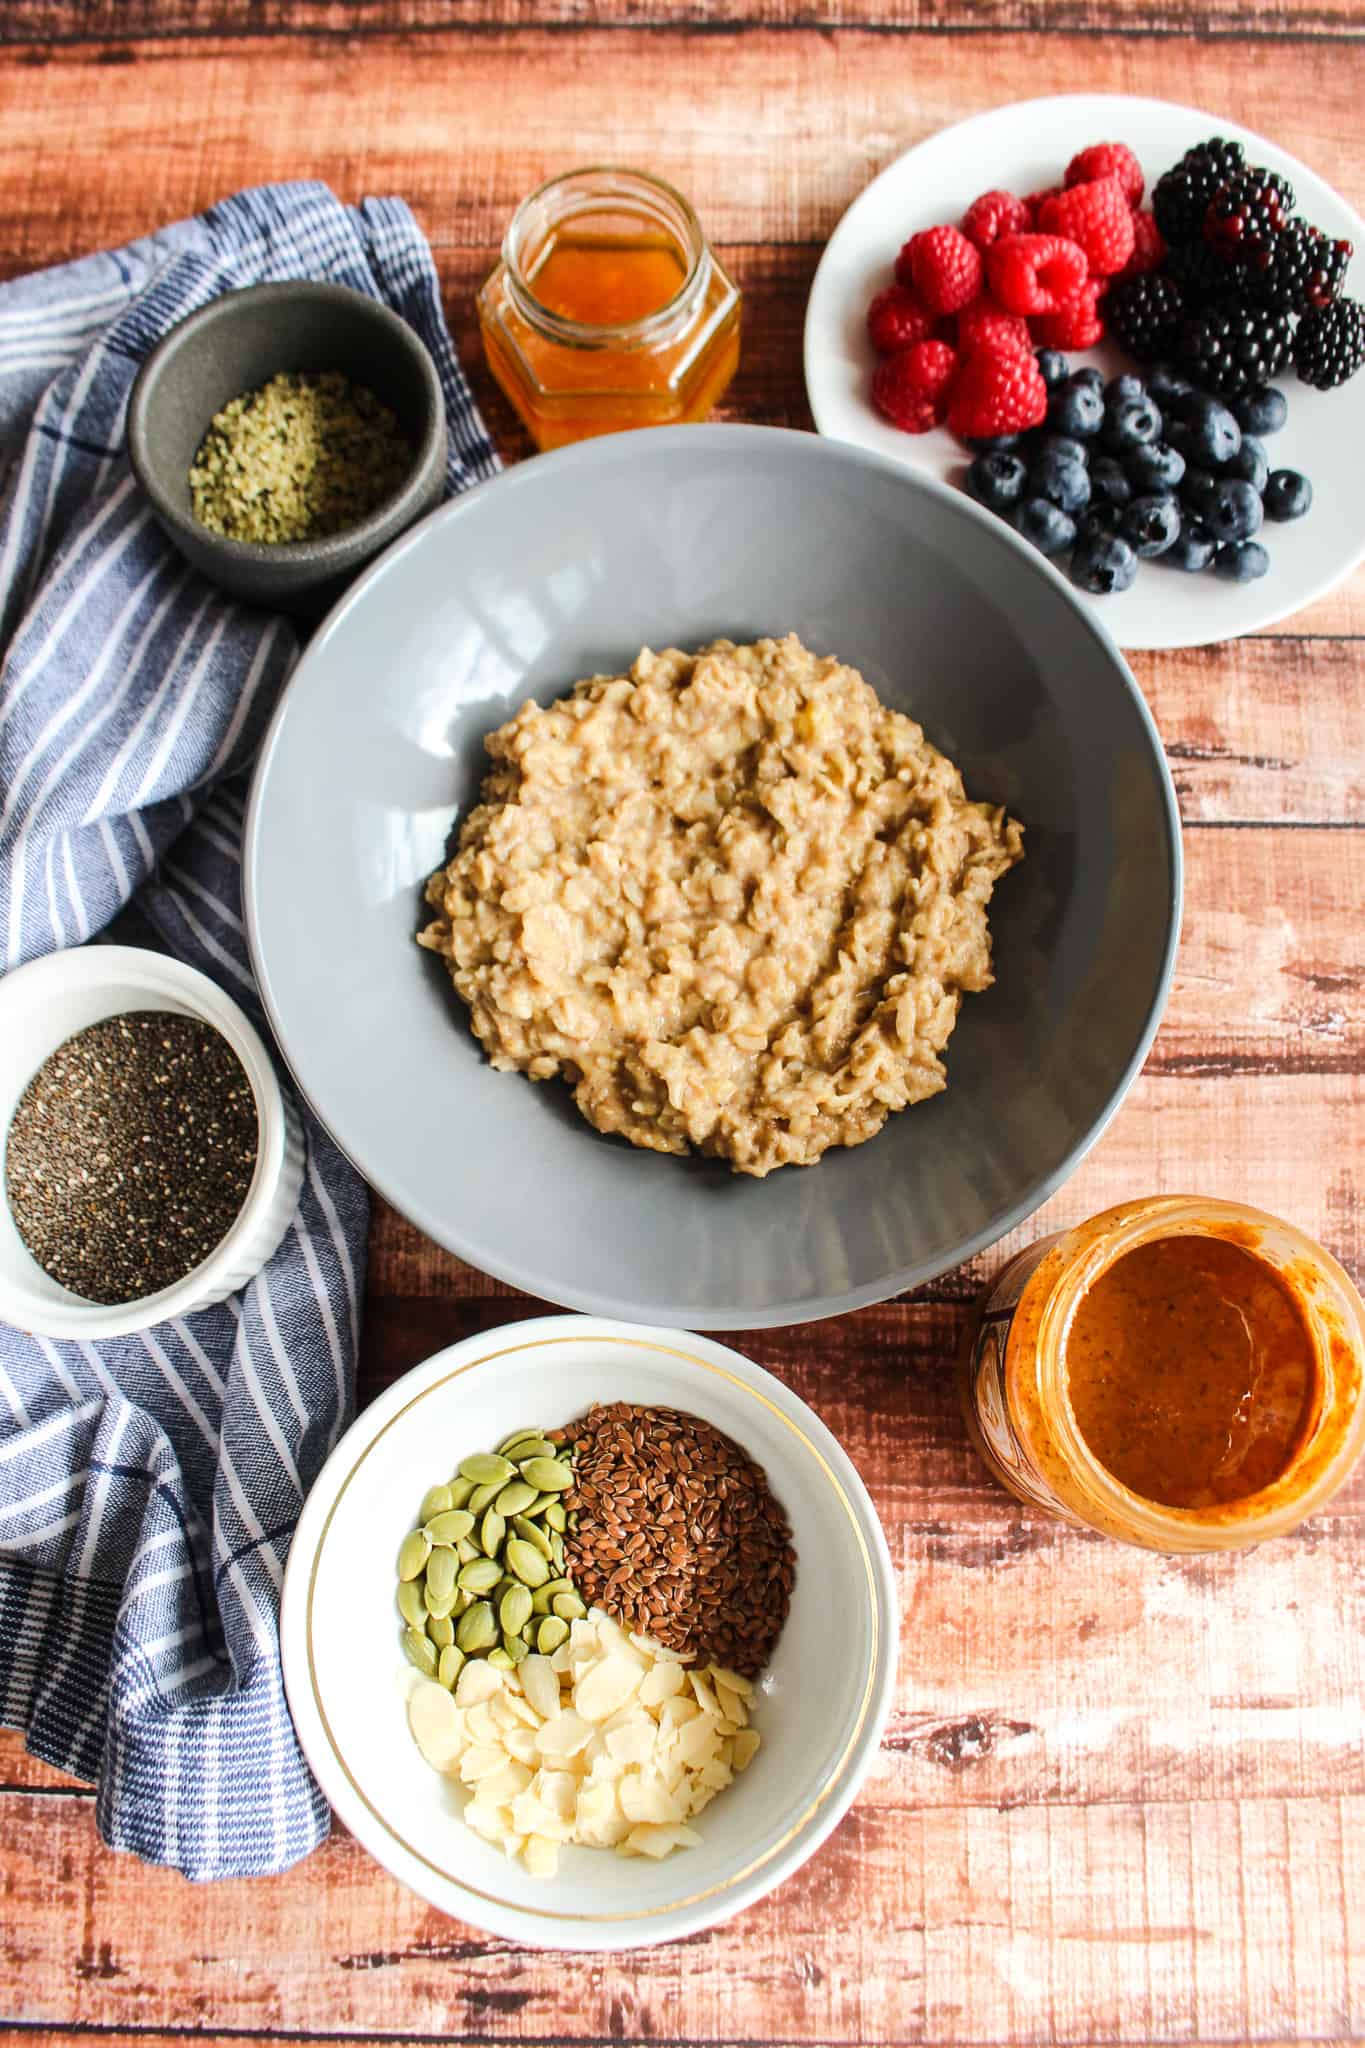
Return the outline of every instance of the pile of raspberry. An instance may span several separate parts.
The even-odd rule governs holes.
[[[903,431],[918,433],[945,424],[967,444],[1027,430],[1043,422],[1049,399],[1034,351],[1090,348],[1106,333],[1105,299],[1113,285],[1155,270],[1166,258],[1166,244],[1152,214],[1141,209],[1145,177],[1135,154],[1122,142],[1100,142],[1080,151],[1067,165],[1063,185],[1022,197],[997,188],[976,198],[958,224],[939,224],[909,238],[896,259],[894,283],[878,293],[868,309],[868,333],[881,358],[872,381],[872,402],[880,414]]]

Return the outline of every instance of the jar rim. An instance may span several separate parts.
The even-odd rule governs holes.
[[[1274,1233],[1289,1244],[1294,1259],[1311,1261],[1329,1285],[1334,1309],[1348,1316],[1357,1357],[1365,1352],[1365,1309],[1348,1274],[1326,1250],[1285,1220],[1245,1204],[1219,1199],[1172,1195],[1121,1206],[1129,1212],[1110,1229],[1100,1229],[1055,1281],[1040,1311],[1036,1339],[1039,1398],[1047,1397],[1051,1423],[1067,1461],[1084,1474],[1085,1483],[1109,1514],[1145,1524],[1152,1533],[1223,1529],[1230,1534],[1253,1524],[1266,1539],[1296,1524],[1331,1495],[1365,1445],[1365,1397],[1360,1396],[1338,1454],[1330,1458],[1305,1490],[1294,1491],[1294,1480],[1310,1458],[1332,1404],[1335,1380],[1332,1350],[1315,1303],[1300,1298],[1315,1357],[1321,1396],[1311,1425],[1281,1471],[1268,1485],[1223,1504],[1224,1512],[1213,1518],[1207,1509],[1173,1507],[1132,1490],[1098,1459],[1076,1420],[1068,1385],[1066,1342],[1077,1306],[1090,1286],[1128,1252],[1171,1235],[1223,1236],[1207,1226],[1221,1222],[1260,1230],[1262,1242],[1238,1247],[1280,1271],[1280,1263],[1264,1240]],[[1089,1220],[1093,1226],[1114,1218],[1112,1210]]]
[[[710,248],[694,208],[678,189],[653,173],[622,165],[593,164],[562,172],[542,182],[519,203],[503,237],[502,255],[510,290],[525,318],[555,340],[572,347],[618,349],[649,344],[667,336],[681,322],[705,288],[710,266]],[[676,292],[662,305],[632,321],[605,324],[581,321],[555,312],[538,298],[521,264],[519,242],[533,216],[533,211],[576,182],[595,179],[617,180],[665,202],[675,213],[689,267]],[[567,207],[557,220],[570,220],[591,210]],[[615,194],[604,188],[601,197],[630,202],[630,189]]]

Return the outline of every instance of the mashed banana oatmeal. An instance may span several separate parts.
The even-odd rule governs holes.
[[[996,880],[1022,858],[1022,827],[998,806],[968,799],[958,770],[907,716],[886,708],[857,670],[811,653],[792,634],[742,647],[721,639],[696,653],[642,651],[626,675],[590,677],[544,709],[530,701],[485,741],[494,763],[449,864],[431,878],[425,895],[436,913],[419,942],[443,956],[494,1068],[566,1079],[586,1120],[641,1147],[680,1155],[694,1147],[756,1177],[874,1137],[889,1115],[946,1087],[942,1057],[963,997],[992,983],[986,909]]]

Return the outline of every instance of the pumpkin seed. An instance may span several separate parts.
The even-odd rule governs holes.
[[[586,1617],[587,1607],[579,1595],[575,1593],[560,1593],[553,1596],[552,1605],[553,1613],[560,1618],[569,1621]]]
[[[461,1563],[469,1563],[483,1554],[472,1537],[467,1536],[460,1539],[456,1546],[456,1553]]]
[[[490,1647],[498,1641],[499,1632],[492,1608],[486,1601],[478,1601],[461,1616],[456,1628],[456,1644],[467,1656]]]
[[[403,1581],[415,1580],[425,1567],[432,1547],[430,1542],[422,1529],[414,1529],[403,1539],[398,1555],[398,1578]]]
[[[532,1498],[525,1508],[520,1511],[529,1518],[537,1518],[541,1516],[550,1502],[558,1496],[533,1490]]]
[[[426,1521],[423,1532],[433,1546],[453,1547],[463,1538],[467,1538],[474,1526],[474,1517],[465,1509],[453,1509],[438,1513]]]
[[[455,1592],[457,1580],[458,1562],[452,1549],[436,1549],[431,1552],[427,1566],[426,1580],[428,1592],[438,1601],[444,1601]]]
[[[493,1501],[505,1482],[495,1480],[475,1486],[468,1498],[466,1505],[471,1514],[478,1518]]]
[[[553,1497],[544,1507],[544,1521],[550,1529],[559,1533],[565,1533],[568,1517],[562,1501]]]
[[[497,1454],[506,1457],[523,1444],[529,1447],[538,1447],[541,1440],[538,1430],[532,1428],[525,1428],[511,1432],[497,1447]],[[535,1455],[535,1448],[527,1448],[521,1455]]]
[[[449,1490],[451,1497],[450,1506],[457,1509],[465,1507],[473,1490],[473,1483],[457,1475],[449,1484]]]
[[[426,1622],[426,1633],[439,1649],[450,1646],[454,1640],[454,1622],[450,1616],[430,1616]]]
[[[490,1592],[497,1584],[502,1575],[502,1569],[497,1560],[485,1557],[475,1559],[459,1568],[458,1583],[461,1589],[480,1595]]]
[[[507,1540],[504,1555],[506,1564],[518,1579],[533,1589],[543,1584],[551,1576],[546,1561],[534,1546],[521,1538],[515,1536]]]
[[[401,1615],[410,1628],[421,1629],[425,1626],[427,1615],[423,1586],[420,1580],[400,1581],[397,1593],[397,1604]]]
[[[570,1579],[562,1576],[548,1579],[543,1588],[546,1595],[552,1601],[555,1596],[561,1594],[572,1593],[576,1591]]]
[[[566,1551],[563,1536],[557,1532],[551,1532],[551,1543],[553,1563],[558,1571],[562,1572],[564,1568]]]
[[[532,1593],[523,1585],[517,1582],[502,1594],[498,1609],[499,1621],[504,1634],[517,1635],[532,1616]]]
[[[430,1488],[423,1498],[418,1517],[419,1523],[425,1524],[435,1516],[452,1508],[451,1488],[447,1485],[437,1485]]]
[[[539,1525],[521,1513],[512,1518],[514,1527],[521,1538],[533,1545],[548,1562],[552,1557],[551,1541]]]
[[[465,1660],[465,1653],[452,1642],[441,1649],[438,1662],[437,1675],[439,1682],[449,1690],[453,1689]]]
[[[499,1494],[494,1504],[498,1513],[508,1519],[522,1513],[536,1499],[537,1489],[520,1480],[512,1480]]]
[[[476,1488],[495,1481],[501,1486],[514,1477],[516,1469],[507,1458],[496,1454],[476,1452],[462,1459],[458,1468],[460,1475],[472,1481]]]
[[[535,1456],[557,1456],[560,1448],[542,1437],[530,1436],[519,1440],[515,1447],[505,1454],[511,1457],[513,1462],[519,1465],[525,1460]]]
[[[466,1589],[458,1587],[458,1583],[452,1611],[456,1618],[466,1612],[470,1606],[474,1604],[475,1595]]]
[[[438,1596],[433,1590],[429,1580],[423,1584],[423,1596],[427,1614],[437,1619],[451,1615],[458,1610],[459,1593],[457,1587],[452,1587],[448,1594]]]
[[[513,1660],[504,1648],[500,1645],[488,1651],[487,1661],[490,1665],[501,1670],[511,1670],[513,1666]]]
[[[520,1664],[529,1653],[529,1646],[517,1633],[503,1632],[502,1647],[514,1667]]]
[[[480,1545],[486,1557],[491,1559],[498,1557],[506,1532],[506,1522],[496,1506],[491,1506],[484,1512],[479,1531]]]
[[[537,1589],[533,1593],[533,1614],[546,1617],[551,1611],[552,1595],[548,1584]]]
[[[414,1628],[410,1628],[404,1631],[403,1647],[410,1662],[428,1676],[435,1677],[438,1666],[437,1650],[424,1633]]]
[[[570,1631],[568,1621],[552,1614],[541,1621],[536,1634],[536,1648],[539,1653],[545,1655],[550,1654],[568,1639]]]
[[[532,1484],[539,1490],[550,1492],[562,1491],[571,1486],[573,1478],[572,1467],[562,1460],[553,1456],[537,1455],[519,1462],[521,1477]]]

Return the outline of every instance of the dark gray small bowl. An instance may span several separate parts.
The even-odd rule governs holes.
[[[132,467],[162,527],[191,563],[223,588],[262,606],[315,616],[325,611],[362,567],[441,500],[447,457],[447,430],[441,386],[429,352],[413,330],[393,312],[361,293],[335,284],[301,281],[262,285],[227,294],[175,326],[146,360],[133,386],[128,413],[128,446]],[[322,540],[279,544],[247,543],[220,536],[199,523],[192,511],[188,472],[215,414],[234,397],[258,388],[279,372],[317,373],[334,369],[367,388],[392,409],[416,452],[411,472],[398,492],[357,525]]]

